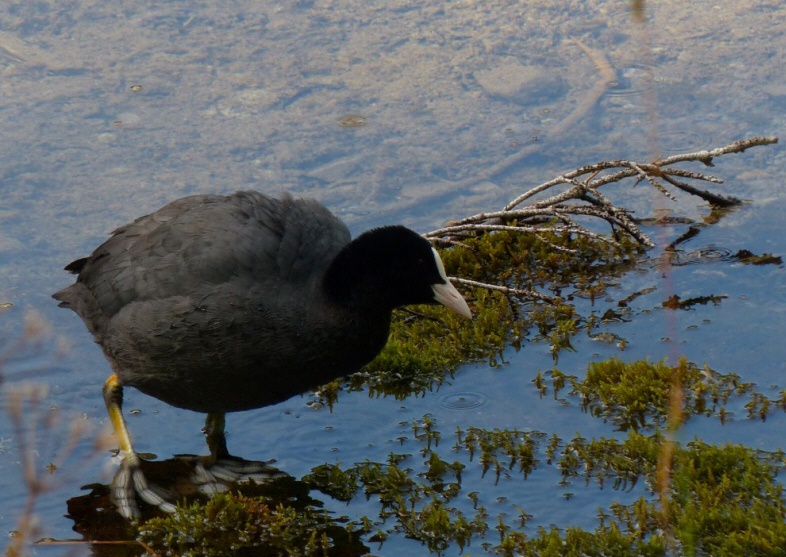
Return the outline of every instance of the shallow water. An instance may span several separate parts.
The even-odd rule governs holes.
[[[59,410],[61,420],[51,437],[25,442],[4,412],[0,416],[0,532],[14,531],[28,495],[20,475],[21,450],[34,449],[40,469],[64,453],[69,422],[78,420],[90,428],[73,446],[74,454],[52,475],[61,481],[36,501],[42,537],[74,538],[65,503],[86,484],[108,481],[113,468],[106,453],[95,454],[92,442],[107,421],[100,391],[110,368],[74,313],[58,309],[49,295],[71,281],[61,267],[95,248],[113,228],[185,194],[253,189],[317,197],[345,219],[355,233],[380,223],[401,222],[424,232],[455,218],[498,207],[527,188],[584,164],[611,158],[645,159],[724,144],[753,135],[783,135],[786,91],[778,56],[786,44],[782,22],[786,9],[779,1],[648,3],[649,38],[633,25],[625,2],[418,2],[395,0],[378,5],[352,0],[206,3],[191,1],[153,5],[73,0],[66,2],[17,2],[0,9],[0,302],[14,305],[0,314],[0,349],[20,336],[26,312],[35,311],[51,326],[49,340],[6,363],[0,395],[5,401],[27,380],[47,384],[50,392],[40,405],[42,417]],[[786,357],[782,337],[786,296],[783,265],[752,266],[714,255],[744,250],[784,254],[783,149],[774,145],[716,159],[712,172],[726,180],[715,191],[751,200],[679,247],[681,264],[673,269],[673,291],[683,299],[713,295],[727,298],[671,315],[659,305],[669,296],[654,263],[621,279],[615,300],[654,285],[657,290],[636,299],[633,321],[603,328],[628,340],[625,350],[580,336],[558,362],[561,371],[583,375],[588,362],[612,357],[658,359],[670,355],[669,336],[686,358],[766,387],[786,384]],[[297,478],[321,463],[383,461],[389,452],[415,452],[410,424],[430,412],[444,436],[440,454],[450,460],[455,427],[530,428],[571,438],[579,427],[584,437],[613,435],[611,426],[537,394],[530,380],[553,365],[547,346],[527,344],[503,366],[466,365],[439,391],[401,401],[368,398],[364,393],[343,394],[333,411],[310,409],[307,397],[228,417],[229,444],[246,458],[276,458],[280,467]],[[638,494],[569,486],[575,497],[566,500],[554,469],[538,469],[526,483],[514,474],[496,484],[470,465],[463,478],[465,492],[478,491],[492,518],[521,506],[534,515],[531,525],[596,526],[596,509],[614,500],[632,501]],[[159,455],[205,452],[201,416],[172,408],[129,389],[125,406],[138,450]],[[692,420],[681,435],[769,449],[781,447],[784,416],[776,412],[767,422]],[[710,212],[695,199],[661,200],[643,186],[608,193],[644,217],[660,206],[698,220]],[[601,74],[572,38],[601,53],[616,71],[614,83],[596,105],[581,108]],[[469,186],[467,180],[533,144],[541,148],[496,175]],[[417,542],[393,537],[375,555],[428,554]],[[348,507],[336,502],[333,509],[353,517],[377,512],[361,496]],[[647,230],[664,245],[687,231],[687,224]],[[538,82],[516,81],[512,73],[538,71]],[[73,549],[45,548],[39,552],[57,556]],[[63,353],[55,343],[65,337],[71,348]],[[568,127],[561,125],[578,110],[580,117]]]

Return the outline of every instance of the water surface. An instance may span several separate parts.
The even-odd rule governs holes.
[[[34,311],[50,324],[51,340],[7,363],[0,398],[7,400],[26,378],[49,388],[38,409],[43,419],[57,408],[62,420],[51,436],[24,441],[5,412],[0,414],[0,532],[14,531],[28,495],[20,473],[21,450],[34,450],[39,469],[65,453],[68,424],[75,419],[89,426],[56,476],[63,480],[36,501],[42,537],[73,538],[65,504],[86,484],[109,481],[113,468],[107,454],[94,452],[93,444],[106,419],[100,388],[110,368],[74,313],[58,309],[49,295],[71,281],[61,267],[90,253],[114,228],[185,194],[253,189],[316,197],[345,219],[354,233],[382,223],[401,222],[425,232],[451,219],[499,207],[526,188],[598,159],[643,159],[726,144],[751,135],[783,135],[786,86],[778,57],[786,45],[782,24],[786,9],[780,2],[648,2],[648,36],[633,24],[625,2],[419,2],[396,0],[378,4],[349,0],[205,3],[187,0],[156,5],[74,0],[66,2],[19,2],[0,8],[0,301],[14,306],[0,314],[0,338],[6,348],[21,334],[26,312]],[[538,396],[530,380],[553,365],[547,346],[528,344],[499,368],[469,364],[439,391],[401,401],[343,394],[333,411],[311,409],[307,397],[228,417],[229,442],[247,458],[276,458],[281,468],[298,478],[320,463],[384,461],[389,452],[417,452],[410,424],[430,412],[446,438],[459,427],[535,429],[571,438],[579,426],[584,437],[614,435],[611,426]],[[767,387],[786,383],[783,329],[786,294],[783,266],[753,266],[721,258],[674,267],[673,290],[683,298],[723,294],[723,301],[678,312],[673,331],[660,304],[668,297],[655,264],[624,278],[614,295],[617,299],[654,285],[654,292],[636,299],[633,322],[606,327],[629,341],[625,351],[583,337],[558,362],[561,370],[582,376],[588,362],[613,356],[658,359],[670,355],[669,336],[687,358]],[[681,246],[687,255],[717,250],[785,253],[786,197],[781,189],[785,160],[777,145],[717,159],[712,172],[726,181],[715,190],[751,201]],[[496,485],[471,465],[463,478],[465,492],[478,491],[492,518],[521,506],[534,515],[530,525],[596,526],[595,511],[614,500],[631,501],[641,494],[572,486],[568,501],[553,469],[538,470],[526,483],[515,474]],[[173,408],[128,389],[125,406],[138,451],[160,455],[203,452],[202,416]],[[768,449],[781,447],[784,416],[777,413],[765,423],[737,420],[722,428],[715,420],[693,420],[681,435]],[[608,194],[643,217],[662,206],[698,220],[710,210],[684,195],[674,204],[641,186]],[[612,65],[616,77],[598,103],[582,108],[601,75],[599,67],[572,39],[578,39]],[[541,147],[498,174],[468,186],[472,178],[533,144]],[[394,536],[377,555],[428,554],[417,542]],[[354,517],[378,512],[361,496],[348,507],[335,501],[333,510]],[[664,245],[686,231],[686,224],[650,231]],[[455,459],[448,438],[439,450],[444,459]],[[61,354],[56,339],[65,337],[71,349]]]

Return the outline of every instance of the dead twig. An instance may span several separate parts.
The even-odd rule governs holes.
[[[675,155],[649,163],[621,160],[603,161],[582,167],[529,189],[508,203],[502,210],[480,213],[452,222],[447,226],[424,234],[425,238],[435,242],[470,247],[458,240],[476,235],[503,232],[515,232],[534,235],[560,252],[575,253],[573,249],[555,245],[545,234],[570,234],[580,235],[605,242],[624,256],[625,250],[622,244],[600,233],[591,231],[577,222],[576,217],[588,218],[592,221],[605,221],[613,232],[622,231],[643,248],[651,248],[656,244],[639,228],[627,209],[615,205],[601,192],[599,188],[631,178],[636,178],[634,185],[647,183],[672,201],[677,200],[668,185],[707,201],[718,208],[742,203],[737,198],[722,195],[690,185],[684,179],[720,184],[724,182],[720,178],[694,171],[671,167],[674,163],[699,162],[713,167],[713,158],[727,154],[743,152],[751,147],[778,143],[778,137],[755,137],[715,149]],[[462,279],[451,279],[459,283],[542,300],[548,298],[531,290],[512,288]],[[542,194],[557,188],[557,192],[550,196],[535,200]]]
[[[494,285],[478,281],[454,277],[450,277],[451,281],[463,285],[479,287],[491,290],[502,292],[508,295],[522,296],[524,297],[537,299],[554,305],[558,305],[559,301],[557,298],[551,297],[530,289],[521,289],[511,288],[499,285]]]

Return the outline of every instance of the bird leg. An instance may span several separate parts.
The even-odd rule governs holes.
[[[130,519],[139,516],[140,512],[135,499],[135,493],[139,495],[141,499],[165,512],[174,512],[175,506],[165,500],[166,492],[149,484],[141,469],[141,460],[133,448],[127,426],[122,413],[123,391],[117,375],[113,374],[106,381],[103,388],[103,395],[113,429],[119,440],[120,448],[124,454],[122,463],[111,484],[111,498],[124,518]]]
[[[211,497],[218,493],[225,492],[243,480],[254,479],[260,482],[286,475],[270,465],[275,461],[250,461],[230,455],[227,449],[225,433],[225,415],[221,413],[212,413],[207,416],[205,428],[210,455],[204,457],[189,455],[178,455],[173,459],[157,462],[143,461],[134,450],[122,411],[123,391],[118,378],[114,374],[105,381],[103,391],[104,399],[113,428],[119,440],[120,449],[124,452],[123,460],[111,483],[110,496],[122,516],[127,519],[138,518],[141,514],[137,501],[137,495],[145,502],[164,512],[173,513],[177,507],[168,501],[180,496],[189,496],[176,488],[189,485],[199,493]],[[175,491],[171,491],[148,481],[142,469],[143,465],[151,469],[155,465],[170,472],[167,476]]]
[[[191,480],[201,492],[210,495],[225,491],[238,482],[252,477],[259,481],[263,481],[282,476],[286,474],[271,466],[276,460],[262,461],[251,461],[233,456],[228,452],[225,433],[225,413],[207,413],[204,431],[210,455],[198,460]]]
[[[206,435],[206,440],[210,451],[211,457],[215,460],[222,459],[230,456],[227,449],[225,433],[225,413],[208,413],[206,418],[204,431]]]

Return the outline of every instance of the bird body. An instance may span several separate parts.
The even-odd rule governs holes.
[[[467,304],[447,278],[439,255],[423,237],[401,226],[377,227],[352,240],[346,226],[318,202],[284,196],[276,199],[257,192],[240,192],[230,195],[197,195],[179,199],[118,229],[88,257],[74,261],[65,268],[78,275],[75,283],[52,296],[79,315],[115,370],[104,384],[103,397],[125,458],[112,483],[111,495],[124,517],[138,516],[136,496],[168,513],[176,508],[144,477],[122,413],[122,388],[128,385],[172,405],[208,414],[206,429],[213,464],[230,460],[229,470],[249,470],[228,455],[224,433],[224,414],[274,404],[359,370],[382,350],[388,338],[392,310],[405,304],[440,303],[467,317],[472,317]],[[263,461],[251,468],[264,473],[278,472]]]
[[[80,273],[76,282],[53,296],[81,316],[112,364],[122,386],[132,386],[171,405],[202,412],[232,412],[274,404],[358,370],[376,356],[387,340],[391,313],[399,299],[385,300],[385,292],[394,291],[384,281],[395,280],[401,269],[386,269],[385,261],[395,261],[397,243],[414,240],[415,233],[401,227],[389,227],[390,239],[362,253],[364,261],[330,268],[351,240],[347,227],[318,202],[289,197],[273,198],[257,192],[240,192],[229,196],[199,195],[182,198],[113,232],[111,237],[89,257],[75,261],[67,269]],[[415,295],[415,303],[433,301],[431,292]],[[368,269],[382,269],[383,275],[364,280]],[[422,258],[427,242],[418,236]],[[325,285],[329,270],[334,280]],[[405,288],[402,297],[412,296]]]

